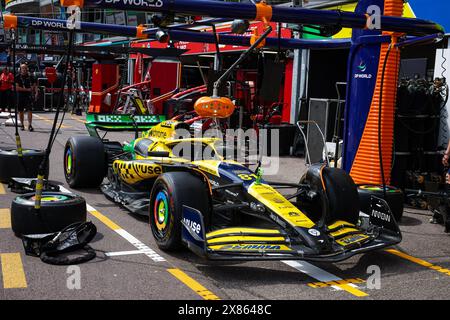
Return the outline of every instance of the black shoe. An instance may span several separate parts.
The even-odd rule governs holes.
[[[24,125],[21,126],[21,131],[24,131],[25,129]]]
[[[34,131],[34,129],[30,124],[29,128],[28,128],[30,132]]]

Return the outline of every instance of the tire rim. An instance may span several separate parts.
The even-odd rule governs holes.
[[[41,202],[61,202],[65,201],[70,200],[70,197],[66,196],[68,195],[56,194],[44,194],[41,198]],[[35,195],[31,197],[30,196],[30,200],[35,201],[36,199]]]
[[[381,186],[373,185],[360,185],[359,188],[362,189],[370,191],[383,191],[383,189]],[[386,192],[393,193],[399,192],[399,190],[397,189],[392,188],[388,186],[386,188]]]
[[[67,176],[71,176],[73,167],[73,160],[71,148],[67,148],[65,156],[65,168],[66,174]]]
[[[164,232],[168,225],[169,215],[169,209],[168,196],[166,192],[167,191],[162,190],[157,193],[154,203],[153,211],[154,215],[154,219],[156,227],[161,234],[162,234],[166,233]]]

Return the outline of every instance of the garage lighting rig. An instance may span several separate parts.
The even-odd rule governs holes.
[[[179,15],[211,17],[220,19],[261,21],[265,23],[281,22],[295,24],[325,26],[327,30],[338,30],[337,27],[353,29],[352,40],[318,40],[265,38],[265,46],[276,48],[319,48],[326,49],[350,47],[344,129],[343,168],[350,173],[356,183],[369,183],[374,184],[389,183],[390,173],[383,179],[381,178],[384,167],[389,168],[392,157],[393,129],[392,121],[396,96],[390,93],[396,90],[399,51],[403,43],[410,45],[431,41],[444,32],[443,27],[433,22],[420,19],[402,18],[403,0],[359,0],[355,12],[319,10],[291,7],[272,6],[265,3],[243,3],[203,0],[152,0],[140,1],[114,0],[61,0],[61,6],[75,6],[81,8],[105,8],[160,13],[164,15]],[[257,38],[226,34],[215,35],[208,32],[197,32],[168,24],[164,29],[172,40],[215,43],[250,46]],[[143,39],[154,39],[158,30],[147,29],[143,26],[133,27],[80,22],[76,27],[75,32],[89,32],[128,36]],[[13,27],[29,27],[40,29],[68,31],[66,21],[28,17],[17,17],[5,15],[5,22],[13,21]],[[375,4],[382,9],[383,14],[377,17],[379,24],[376,29],[371,26],[372,17],[367,12],[367,8]],[[379,169],[373,163],[383,162]]]
[[[366,14],[360,14],[351,12],[307,9],[303,8],[271,6],[262,1],[258,3],[241,3],[206,0],[154,0],[138,1],[116,0],[61,0],[61,6],[77,5],[81,8],[105,8],[120,10],[171,13],[193,16],[204,16],[233,19],[238,19],[273,22],[334,26],[338,25],[344,28],[354,28],[365,29],[370,23],[370,17]],[[435,23],[420,19],[408,19],[399,17],[383,15],[380,19],[380,30],[405,33],[416,35],[424,35],[444,32],[443,27]]]
[[[357,183],[385,184],[390,182],[390,168],[392,160],[393,133],[393,122],[395,106],[395,94],[398,72],[399,49],[396,44],[403,41],[407,34],[420,37],[445,33],[443,27],[433,22],[420,19],[402,18],[404,0],[359,0],[355,12],[319,10],[292,7],[270,6],[263,1],[258,3],[241,3],[205,0],[200,1],[186,0],[151,0],[130,2],[125,0],[76,0],[79,5],[87,7],[166,13],[172,13],[182,15],[261,21],[265,23],[272,22],[281,22],[295,24],[325,26],[325,29],[352,28],[353,32],[349,60],[344,130],[343,167]],[[381,10],[373,17],[368,9],[375,6]],[[182,30],[168,32],[173,40],[177,32],[181,35]],[[63,5],[71,5],[74,0],[62,0]],[[373,163],[380,163],[375,167]],[[197,35],[198,40],[202,35]],[[375,18],[377,23],[373,24]]]
[[[192,27],[193,24],[169,26],[162,28],[152,28],[148,29],[143,26],[122,26],[118,25],[86,22],[81,21],[73,31],[77,33],[91,33],[124,36],[139,39],[153,39],[163,42],[168,42],[168,40],[210,43],[215,43],[216,38],[213,33],[205,32],[197,32],[185,28]],[[267,37],[265,40],[265,47],[270,48],[276,48],[295,49],[304,48],[327,49],[349,48],[351,44],[350,40],[346,39],[335,39],[331,40],[325,39],[318,40],[294,39]],[[65,31],[69,31],[67,20],[42,18],[26,16],[18,16],[10,14],[3,15],[5,29],[10,28],[30,28],[38,30]],[[219,44],[230,45],[251,46],[251,37],[247,36],[225,34],[217,33],[217,40]],[[223,22],[224,20],[209,19],[203,22],[199,21],[196,25],[209,25],[213,23]]]

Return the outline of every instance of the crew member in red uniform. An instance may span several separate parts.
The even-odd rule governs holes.
[[[14,81],[14,77],[12,72],[10,72],[8,67],[5,67],[0,75],[0,112],[5,111],[11,112],[12,107],[13,109],[12,88]]]

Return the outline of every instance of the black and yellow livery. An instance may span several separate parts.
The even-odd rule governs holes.
[[[152,233],[159,247],[164,250],[173,250],[185,246],[196,253],[207,258],[220,260],[297,259],[321,261],[339,261],[356,254],[396,244],[401,241],[401,234],[394,218],[385,202],[377,198],[372,199],[372,212],[370,216],[360,216],[358,191],[351,177],[343,170],[314,165],[309,169],[298,184],[265,181],[259,171],[253,171],[238,162],[225,159],[220,153],[216,138],[178,138],[181,129],[187,129],[184,123],[170,120],[161,122],[128,144],[122,145],[117,142],[103,141],[96,137],[72,137],[66,145],[65,160],[66,179],[72,187],[81,187],[93,179],[97,185],[106,177],[100,188],[106,196],[134,213],[148,215]],[[289,196],[281,190],[291,190]],[[93,155],[87,161],[86,154]]]

